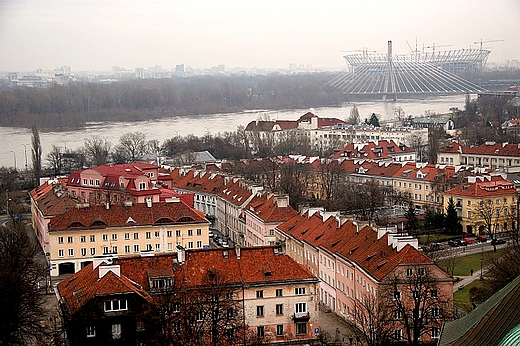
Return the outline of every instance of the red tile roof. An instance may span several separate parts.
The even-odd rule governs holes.
[[[50,231],[69,230],[75,229],[117,227],[127,227],[131,225],[139,226],[163,224],[199,224],[204,224],[208,222],[201,213],[191,208],[181,201],[177,202],[165,202],[153,203],[151,207],[147,207],[144,203],[135,204],[131,206],[113,205],[107,210],[102,204],[79,209],[73,208],[61,215],[57,216],[50,221]]]
[[[410,154],[414,153],[414,150],[402,144],[395,143],[393,140],[381,140],[376,142],[371,141],[364,143],[349,143],[339,151],[330,156],[333,158],[337,158],[344,157],[352,159],[366,159],[375,160],[392,159],[393,156],[404,154]]]
[[[30,194],[41,213],[45,216],[51,216],[63,214],[66,211],[74,208],[77,202],[68,195],[67,191],[64,191],[60,184],[56,186],[56,191],[54,191],[54,187],[49,181],[30,191]]]
[[[279,207],[276,201],[276,197],[272,196],[268,198],[266,194],[262,194],[262,195],[250,202],[246,209],[260,219],[265,223],[271,223],[284,222],[288,220],[294,216],[298,214],[290,205]]]
[[[474,146],[468,147],[460,144],[456,142],[453,142],[445,147],[440,149],[438,153],[460,153],[470,155],[495,156],[516,157],[520,157],[520,144],[496,143],[493,142],[485,143],[479,146]]]
[[[502,178],[502,176],[487,176],[483,177],[475,177],[476,181],[474,182],[467,182],[444,192],[445,195],[451,195],[474,198],[484,198],[507,195],[516,195],[517,193],[516,189],[513,184],[507,180]]]
[[[130,293],[134,293],[151,303],[151,298],[147,292],[126,277],[118,275],[111,271],[107,272],[101,279],[99,276],[99,266],[94,269],[92,263],[80,271],[58,284],[57,288],[61,297],[63,297],[72,313],[76,312],[93,298],[97,296]]]

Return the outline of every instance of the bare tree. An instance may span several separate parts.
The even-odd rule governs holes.
[[[474,227],[480,231],[482,227],[482,221],[484,224],[484,232],[488,234],[493,244],[494,252],[496,252],[496,244],[494,240],[497,238],[497,232],[500,228],[501,221],[508,219],[504,216],[505,206],[502,202],[500,204],[501,198],[492,199],[494,198],[484,198],[475,204],[472,211],[476,217],[471,218],[474,222]]]
[[[348,118],[347,121],[348,124],[355,125],[359,124],[361,122],[358,108],[355,104],[353,105]]]
[[[45,282],[45,268],[35,258],[39,247],[29,239],[23,225],[19,224],[20,228],[10,228],[1,226],[0,233],[0,303],[2,307],[0,311],[0,345],[20,345],[41,340],[45,333],[43,321],[46,317],[42,296],[38,289],[39,282]]]
[[[144,133],[138,132],[129,132],[131,133],[126,133],[121,136],[120,135],[118,148],[124,153],[127,158],[127,162],[133,162],[139,157],[146,153],[146,137]]]
[[[389,275],[382,284],[379,295],[380,299],[383,297],[393,304],[390,305],[394,312],[396,321],[394,325],[396,329],[401,326],[404,330],[403,339],[412,345],[419,345],[421,338],[428,333],[438,334],[441,327],[444,322],[451,319],[453,315],[453,307],[452,296],[442,294],[441,288],[439,282],[439,274],[435,269],[428,265],[413,265],[406,268],[401,268]]]
[[[50,166],[53,171],[54,175],[58,175],[61,173],[62,169],[62,154],[61,150],[62,150],[60,146],[53,145],[50,152],[47,154],[46,159],[47,162]]]
[[[98,136],[91,136],[90,138],[86,138],[84,142],[85,153],[88,163],[92,166],[96,166],[103,165],[107,163],[108,156],[110,149],[110,143]]]
[[[33,172],[38,185],[39,184],[39,180],[41,176],[42,170],[42,149],[38,129],[36,125],[32,125],[32,156]]]
[[[394,321],[394,312],[393,305],[388,296],[382,296],[379,298],[367,292],[367,296],[363,294],[359,299],[354,300],[354,310],[353,314],[354,322],[364,336],[366,341],[369,346],[379,346],[388,344],[392,337]]]

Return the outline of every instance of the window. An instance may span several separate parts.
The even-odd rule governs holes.
[[[296,334],[307,334],[307,323],[296,323]]]
[[[95,242],[95,235],[90,235],[90,236],[89,239],[90,237],[90,242]]]
[[[86,334],[87,338],[91,338],[96,336],[95,330],[95,326],[87,326],[86,329]]]
[[[58,250],[58,257],[64,257],[64,250]]]
[[[146,232],[145,237],[146,235],[146,239],[151,239],[151,232]]]
[[[276,315],[283,315],[283,304],[277,304],[276,307]]]
[[[295,295],[305,295],[305,287],[298,287],[300,288],[295,288]]]
[[[155,251],[160,251],[160,244],[158,243],[156,244],[155,245]]]
[[[172,311],[175,313],[180,312],[180,303],[176,302],[175,301],[172,305]]]
[[[103,249],[103,254],[107,254],[111,252],[109,252],[109,247],[108,246],[104,246]]]
[[[394,313],[394,319],[396,320],[400,320],[401,318],[401,311],[399,310],[395,310]]]
[[[118,311],[128,310],[127,309],[127,300],[125,299],[112,299],[114,300],[109,300],[105,301],[105,305],[104,308],[105,312]]]
[[[296,303],[295,306],[295,312],[297,315],[300,314],[305,314],[307,313],[306,304],[305,302],[301,303]]]
[[[195,247],[199,248],[202,248],[202,241],[197,241],[197,246]]]
[[[134,244],[134,252],[139,252],[140,251],[139,247],[140,246],[136,244],[135,246]]]
[[[284,334],[284,328],[283,324],[278,324],[280,325],[276,325],[276,335],[279,336],[283,336]]]
[[[139,233],[135,232],[133,238],[137,240],[138,238],[139,240]]]
[[[70,257],[74,256],[74,249],[68,249],[68,254]]]
[[[98,186],[100,186],[100,180],[96,179],[95,181],[95,185]]]
[[[152,251],[152,245],[150,244],[146,244],[146,251]]]
[[[109,240],[108,239],[108,235],[107,234],[103,234],[102,236],[102,240],[105,241]]]
[[[125,245],[124,250],[125,253],[129,253],[130,251],[130,245]]]
[[[193,248],[193,244],[195,243],[192,242],[188,242],[188,248],[191,249]]]
[[[262,338],[265,336],[264,327],[265,326],[258,326],[257,329],[257,337]]]
[[[201,229],[197,229],[196,231],[196,235],[198,236],[202,235],[202,230]]]
[[[64,242],[64,238],[62,237],[58,237],[58,242],[59,244],[63,244]]]
[[[152,279],[152,288],[157,289],[163,289],[167,287],[171,287],[172,285],[172,278],[160,278],[158,279]]]
[[[86,236],[80,236],[80,242],[84,243],[85,241],[86,243]]]
[[[89,185],[94,185],[94,180],[93,179],[89,179]]]
[[[419,299],[419,297],[420,295],[418,290],[414,290],[413,292],[412,290],[412,297],[415,299]]]
[[[235,339],[235,329],[233,328],[228,328],[226,331],[226,336],[228,340],[232,340]]]
[[[413,269],[411,268],[407,268],[406,272],[406,276],[409,277],[413,276]]]
[[[124,235],[124,239],[127,240],[131,239],[130,238],[130,233],[125,233]]]
[[[81,254],[82,256],[86,256],[87,254],[87,249],[85,248],[81,248]]]
[[[432,307],[431,310],[431,317],[434,318],[438,318],[440,314],[439,308],[437,307]]]
[[[182,233],[181,234],[181,230],[176,230],[176,237],[180,237]]]
[[[394,299],[396,300],[400,300],[401,298],[401,292],[399,291],[394,291]]]
[[[438,296],[438,292],[435,288],[434,290],[431,290],[431,298],[437,298]]]
[[[121,324],[112,324],[112,339],[120,339],[121,335]]]
[[[440,329],[437,327],[432,327],[431,337],[435,339],[438,339],[440,336]]]
[[[112,234],[112,240],[117,240],[118,239],[118,235],[116,234]]]
[[[193,236],[193,230],[189,229],[188,232],[188,236]]]
[[[172,237],[172,232],[173,231],[169,230],[167,232],[167,237]]]
[[[87,185],[87,179],[84,178],[83,181],[83,185]]]
[[[394,332],[394,339],[399,341],[400,340],[402,339],[402,330],[400,329],[395,329]]]
[[[283,290],[281,289],[276,289],[276,297],[282,297],[283,295]]]
[[[420,276],[424,276],[425,274],[425,268],[418,268],[418,275]]]
[[[160,236],[160,232],[159,231],[155,231],[154,234],[155,238],[159,238]]]
[[[233,319],[234,317],[234,309],[230,308],[228,309],[227,310],[227,314],[226,312],[227,319]]]
[[[195,317],[196,321],[203,321],[203,313],[201,311],[197,311],[195,314]]]
[[[263,298],[263,290],[257,290],[256,293],[256,298]]]
[[[94,248],[90,248],[90,253],[93,257],[96,253],[96,249]]]
[[[139,190],[146,190],[146,182],[140,182],[139,185]]]
[[[263,317],[264,315],[264,306],[257,306],[256,309],[256,316],[259,317]]]
[[[168,251],[169,250],[173,250],[173,243],[168,243],[167,246]]]

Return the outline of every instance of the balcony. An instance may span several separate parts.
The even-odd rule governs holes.
[[[309,321],[310,317],[310,315],[308,311],[304,312],[295,312],[293,318],[295,322],[302,321]]]

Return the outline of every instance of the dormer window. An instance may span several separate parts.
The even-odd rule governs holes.
[[[140,182],[139,185],[139,190],[146,190],[146,182]]]
[[[127,300],[125,299],[115,299],[111,300],[105,301],[104,308],[105,312],[118,311],[119,311],[127,310]]]
[[[166,278],[152,278],[151,280],[152,288],[158,290],[165,289],[171,287],[173,283],[173,279],[168,277],[164,277]]]

